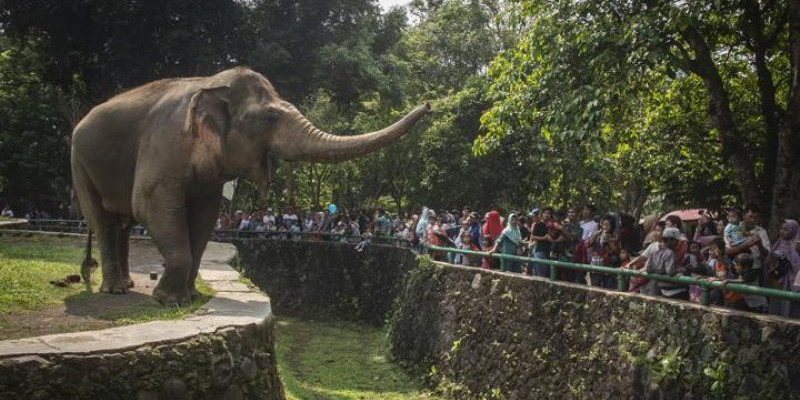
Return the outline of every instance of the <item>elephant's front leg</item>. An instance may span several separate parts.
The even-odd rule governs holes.
[[[165,272],[154,289],[153,296],[164,305],[187,305],[192,301],[187,283],[192,267],[192,255],[190,243],[185,200],[181,194],[173,195],[166,191],[156,189],[146,203],[142,205],[137,214],[143,215],[151,237],[164,258],[165,264]]]
[[[126,288],[130,288],[134,287],[134,283],[130,276],[129,263],[130,234],[130,228],[127,226],[121,228],[119,236],[119,247],[121,270],[121,276],[125,284]]]
[[[188,219],[190,240],[192,251],[192,269],[187,282],[190,294],[193,299],[200,296],[195,287],[195,283],[202,255],[211,236],[214,229],[215,222],[218,217],[221,200],[222,187],[214,187],[207,195],[190,200],[188,207]]]

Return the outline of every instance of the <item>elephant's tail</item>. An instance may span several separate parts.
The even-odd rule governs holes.
[[[92,233],[91,229],[87,229],[88,235],[86,247],[86,252],[85,257],[81,264],[81,279],[83,280],[87,290],[91,291],[91,275],[93,271],[98,267],[98,263],[92,256]]]

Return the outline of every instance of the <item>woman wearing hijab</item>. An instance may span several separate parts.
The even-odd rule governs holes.
[[[658,241],[660,238],[660,234],[657,230],[659,218],[655,215],[651,215],[644,217],[642,224],[643,229],[644,239],[642,244],[645,249],[652,243]]]
[[[422,212],[416,224],[414,232],[417,239],[420,245],[424,245],[427,241],[428,226],[430,215],[430,211],[427,207],[423,207]],[[424,246],[420,248],[424,253]]]
[[[777,279],[781,289],[789,291],[800,291],[800,258],[800,254],[798,249],[800,238],[800,227],[797,220],[787,219],[781,227],[779,238],[772,247],[769,256],[770,271],[780,271],[781,276]],[[800,303],[774,299],[770,307],[772,313],[788,317],[796,318],[800,317]],[[779,266],[782,266],[782,272]]]
[[[485,216],[486,221],[483,227],[483,235],[491,237],[492,241],[496,242],[503,229],[500,214],[493,206],[491,210]]]
[[[497,238],[494,247],[488,252],[493,253],[499,251],[504,254],[517,256],[519,247],[522,245],[522,237],[519,228],[519,224],[518,217],[512,213],[508,217],[506,226]],[[520,273],[520,266],[519,262],[507,260],[501,264],[503,271]]]

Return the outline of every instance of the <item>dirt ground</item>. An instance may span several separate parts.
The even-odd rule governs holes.
[[[90,296],[79,296],[73,299],[68,298],[65,304],[24,313],[19,313],[12,316],[0,315],[0,340],[37,336],[49,334],[103,329],[121,324],[98,318],[101,313],[106,314],[129,307],[154,301],[150,296],[157,281],[149,279],[150,272],[157,272],[159,277],[163,274],[162,257],[152,242],[145,240],[131,240],[129,263],[134,286],[126,295],[115,295],[100,293]],[[99,277],[99,269],[94,273]]]

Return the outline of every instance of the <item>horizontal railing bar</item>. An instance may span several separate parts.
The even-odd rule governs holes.
[[[793,301],[800,301],[800,292],[794,292],[776,289],[753,286],[736,283],[724,283],[720,281],[711,281],[685,276],[673,276],[651,273],[645,271],[625,269],[574,263],[552,260],[537,259],[528,257],[496,253],[481,252],[447,247],[443,247],[426,244],[425,247],[431,250],[470,255],[530,263],[544,264],[561,268],[616,275],[642,277],[662,282],[675,283],[686,285],[697,285],[701,287],[723,289],[723,290],[747,294],[759,295]]]
[[[641,270],[634,270],[591,265],[552,260],[536,259],[528,257],[498,253],[490,253],[424,244],[423,246],[431,250],[493,258],[528,263],[538,263],[563,268],[628,277],[637,276],[661,282],[675,283],[683,285],[697,285],[705,289],[712,288],[747,294],[759,295],[793,301],[800,301],[800,292],[794,292],[783,290],[753,286],[736,283],[724,283],[720,281],[711,281],[685,276],[671,276],[646,272]],[[363,239],[361,236],[347,235],[329,232],[315,232],[303,231],[299,232],[281,231],[245,231],[232,229],[230,230],[214,230],[214,237],[218,240],[232,239],[253,240],[264,239],[284,235],[292,237],[305,237],[312,236],[359,241]],[[30,219],[27,224],[42,227],[55,223],[75,225],[79,228],[85,224],[85,220],[55,219]],[[401,243],[408,244],[411,240],[394,236],[373,235],[370,239],[376,242]]]

